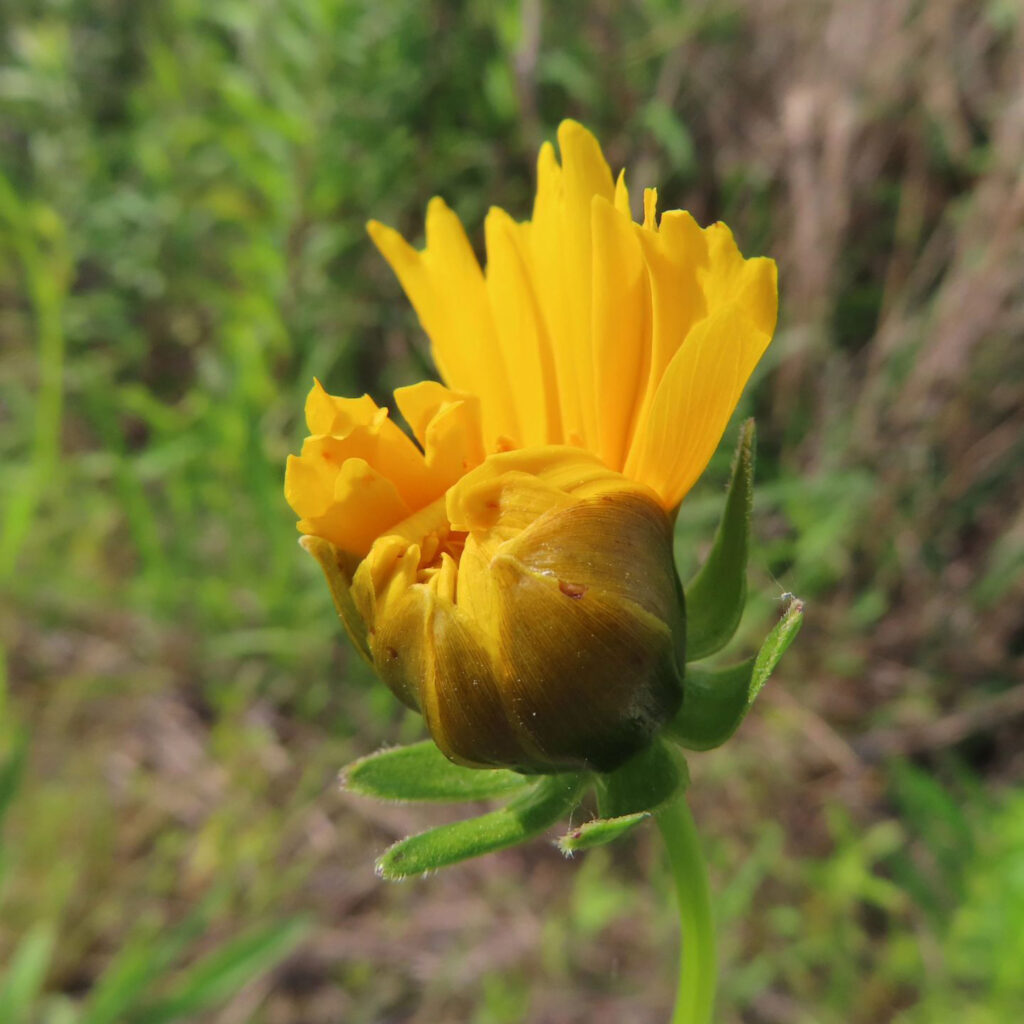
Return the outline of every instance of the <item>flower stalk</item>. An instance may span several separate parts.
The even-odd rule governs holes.
[[[683,792],[657,814],[656,819],[667,848],[676,892],[681,934],[680,969],[677,996],[671,1024],[711,1024],[716,984],[717,959],[709,882],[696,828]]]

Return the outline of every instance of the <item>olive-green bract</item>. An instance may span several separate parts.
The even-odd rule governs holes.
[[[685,633],[682,592],[673,567],[670,518],[651,496],[579,451],[563,449],[543,461],[516,451],[496,456],[462,479],[448,496],[447,521],[455,527],[437,545],[436,567],[426,563],[421,545],[398,533],[359,565],[349,586],[342,569],[329,574],[339,606],[380,676],[403,701],[423,713],[434,741],[451,760],[467,765],[550,773],[574,768],[609,771],[642,748],[677,711],[682,699]],[[320,545],[321,559],[338,558],[331,548]],[[451,548],[459,547],[457,576]]]

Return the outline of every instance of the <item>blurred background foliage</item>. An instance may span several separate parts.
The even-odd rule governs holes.
[[[543,842],[401,887],[374,880],[372,855],[439,812],[367,805],[336,793],[338,766],[380,744],[419,737],[420,728],[350,655],[315,565],[300,553],[281,490],[284,455],[300,446],[302,401],[315,373],[336,393],[387,392],[430,371],[423,334],[362,226],[371,215],[419,238],[427,198],[443,193],[480,243],[489,204],[528,216],[536,148],[564,115],[585,121],[635,188],[658,184],[663,206],[730,223],[744,251],[780,261],[781,325],[741,410],[758,416],[761,443],[751,603],[737,650],[764,631],[786,589],[808,600],[808,624],[735,742],[692,760],[694,805],[710,853],[723,947],[721,1021],[1011,1024],[1024,1019],[1024,517],[1024,15],[1016,0],[628,0],[572,4],[438,0],[15,0],[0,7],[0,935],[0,1018],[3,1022],[348,1022],[661,1022],[672,1000],[675,933],[659,851],[651,835],[565,863]],[[735,423],[720,454],[681,510],[677,554],[684,574],[700,561],[719,510]]]

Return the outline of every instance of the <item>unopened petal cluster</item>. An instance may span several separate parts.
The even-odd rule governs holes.
[[[417,252],[394,230],[371,222],[369,232],[407,292],[432,343],[432,353],[441,375],[451,387],[480,396],[483,436],[488,447],[567,444],[596,453],[608,467],[652,487],[667,510],[676,507],[704,469],[717,446],[749,376],[771,339],[777,312],[776,268],[769,258],[744,259],[724,223],[701,229],[687,212],[675,210],[656,215],[656,191],[645,190],[643,221],[633,222],[624,174],[615,182],[595,138],[579,124],[567,120],[559,129],[560,164],[550,143],[542,147],[538,162],[538,187],[531,220],[521,224],[494,207],[485,219],[486,271],[482,270],[459,220],[440,197],[428,204],[425,249]]]

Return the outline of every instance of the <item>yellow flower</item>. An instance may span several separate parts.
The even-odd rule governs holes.
[[[607,771],[644,746],[681,703],[683,663],[683,598],[672,563],[671,524],[674,510],[710,460],[741,393],[774,330],[777,304],[775,265],[770,259],[744,259],[724,224],[703,229],[683,210],[656,215],[656,192],[645,190],[643,223],[633,223],[623,174],[616,183],[593,135],[569,120],[559,127],[560,164],[550,143],[541,148],[532,220],[520,224],[498,208],[485,219],[486,272],[482,271],[459,220],[438,197],[428,205],[425,250],[416,251],[391,229],[372,221],[368,229],[417,310],[445,386],[429,381],[396,390],[395,402],[415,441],[369,398],[333,398],[316,382],[306,403],[309,436],[299,457],[289,457],[285,489],[309,548],[323,564],[347,630],[397,696],[423,713],[435,742],[460,763],[548,771],[580,765]]]

